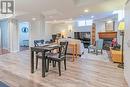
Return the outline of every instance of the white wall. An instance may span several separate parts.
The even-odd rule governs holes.
[[[48,40],[52,39],[52,34],[55,34],[55,30],[53,33],[53,28],[54,28],[52,24],[48,23],[45,23],[45,38],[46,36],[45,41],[50,41]]]
[[[24,45],[23,40],[29,40],[29,32],[24,33],[23,31],[22,33],[22,28],[25,27],[27,27],[29,30],[29,23],[27,22],[20,22],[19,25],[19,36],[20,42],[20,46],[23,46]]]
[[[100,38],[99,37],[98,33],[101,32],[105,32],[105,22],[101,21],[97,21],[93,23],[97,24],[96,25],[96,40]]]
[[[67,32],[66,33],[66,37],[70,37],[74,38],[74,32],[91,32],[92,27],[90,26],[78,27],[76,23],[57,23],[53,24],[49,23],[51,24],[46,24],[46,29],[45,27],[46,33],[47,34],[50,36],[47,38],[51,38],[51,35],[54,34],[61,33],[63,31]],[[72,27],[72,32],[69,32],[68,27],[70,24]]]
[[[72,32],[68,32],[68,25],[69,25],[71,24],[61,23],[54,23],[56,24],[50,23],[46,23],[45,29],[45,33],[46,39],[44,40],[50,40],[52,38],[52,34],[55,34],[60,33],[64,31],[67,33],[66,36],[66,37],[71,36],[73,37],[74,36],[70,33]],[[73,26],[72,23],[71,25]],[[71,34],[72,35],[70,35],[70,34]]]
[[[92,26],[83,26],[79,27],[77,22],[74,22],[74,32],[91,32]]]
[[[124,72],[127,83],[128,81],[129,87],[130,87],[130,47],[129,48],[128,43],[130,45],[130,1],[129,1],[125,8],[125,19],[126,27],[125,32],[125,36],[124,49],[124,64],[125,68],[124,66]]]
[[[1,47],[8,50],[9,48],[9,39],[8,26],[8,21],[6,20],[2,20],[4,21],[0,21],[1,35],[1,40],[0,44],[1,42]]]
[[[8,47],[9,51],[12,52],[18,52],[19,50],[19,42],[20,44],[19,40],[20,36],[19,38],[20,34],[19,36],[19,29],[18,24],[20,20],[19,21],[15,19],[11,18],[12,19],[7,19],[7,23],[2,23],[4,22],[0,23],[3,25],[4,31],[8,32],[3,35],[7,35],[5,34],[9,35],[2,40],[7,41],[8,41]],[[29,46],[33,46],[34,44],[34,42],[33,44],[34,40],[46,39],[45,34],[45,23],[44,16],[40,16],[40,20],[32,21],[28,21],[29,23]],[[7,44],[4,43],[6,42],[3,42],[6,47],[7,45]]]
[[[76,24],[78,23],[67,23],[69,24],[65,23],[59,23],[55,24],[46,24],[46,28],[45,31],[46,29],[46,34],[48,34],[50,40],[52,34],[54,34],[59,33],[63,31],[67,32],[67,37],[71,37],[74,38],[74,32],[91,32],[92,28],[92,26],[86,26],[80,27]],[[103,22],[97,21],[99,22],[95,22],[96,26],[96,37],[98,40],[98,32],[105,32],[105,22]],[[72,25],[72,32],[69,32],[68,29],[68,25]]]
[[[40,17],[42,18],[39,20],[34,21],[30,21],[30,30],[29,34],[30,32],[29,37],[29,46],[34,46],[34,40],[46,39],[44,38],[46,38],[45,35],[45,22],[44,17]]]
[[[10,52],[18,52],[19,50],[19,39],[18,35],[19,37],[18,33],[19,29],[18,31],[18,21],[14,19],[10,19],[8,20],[8,24],[9,28],[8,26],[9,32],[9,46]]]

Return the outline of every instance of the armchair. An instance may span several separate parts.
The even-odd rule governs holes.
[[[96,41],[96,46],[90,45],[88,48],[88,53],[90,53],[90,50],[93,49],[94,51],[94,53],[95,51],[97,56],[99,51],[97,50],[101,50],[101,55],[102,53],[103,45],[103,41],[104,40],[100,39]]]

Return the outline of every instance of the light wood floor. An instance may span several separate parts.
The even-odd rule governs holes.
[[[5,49],[0,48],[0,55],[6,54],[10,52],[9,51]]]
[[[83,57],[79,58],[74,62],[71,62],[69,58],[68,57],[67,64],[67,68],[66,72],[62,66],[62,75],[60,76],[58,76],[58,71],[57,67],[55,68],[50,68],[50,71],[47,73],[45,78],[42,78],[41,75],[41,60],[39,63],[39,69],[33,74],[30,73],[30,52],[28,51],[21,51],[23,52],[15,53],[11,53],[3,55],[0,55],[0,81],[1,81],[5,83],[12,87],[128,87],[124,79],[123,72],[123,70],[118,68],[117,69],[117,64],[111,63],[113,62],[108,62],[102,61],[91,59],[91,57],[95,57],[90,55],[90,54]]]

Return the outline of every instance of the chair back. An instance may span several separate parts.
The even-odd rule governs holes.
[[[52,42],[56,42],[55,41],[57,37],[56,33],[55,35],[54,33],[52,36]]]
[[[40,46],[40,44],[44,44],[44,40],[34,40],[34,46],[37,47],[35,46]]]
[[[65,57],[67,52],[68,42],[60,42],[61,48],[60,46],[59,53],[59,58],[64,57]]]
[[[100,39],[96,41],[96,48],[97,50],[101,50],[103,47],[103,39]]]

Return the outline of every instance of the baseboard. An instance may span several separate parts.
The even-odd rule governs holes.
[[[124,75],[126,83],[128,86],[129,87],[130,87],[130,83],[129,80],[130,80],[126,74],[125,70],[124,73]]]
[[[20,51],[18,50],[14,51],[10,51],[10,52],[15,53]]]

